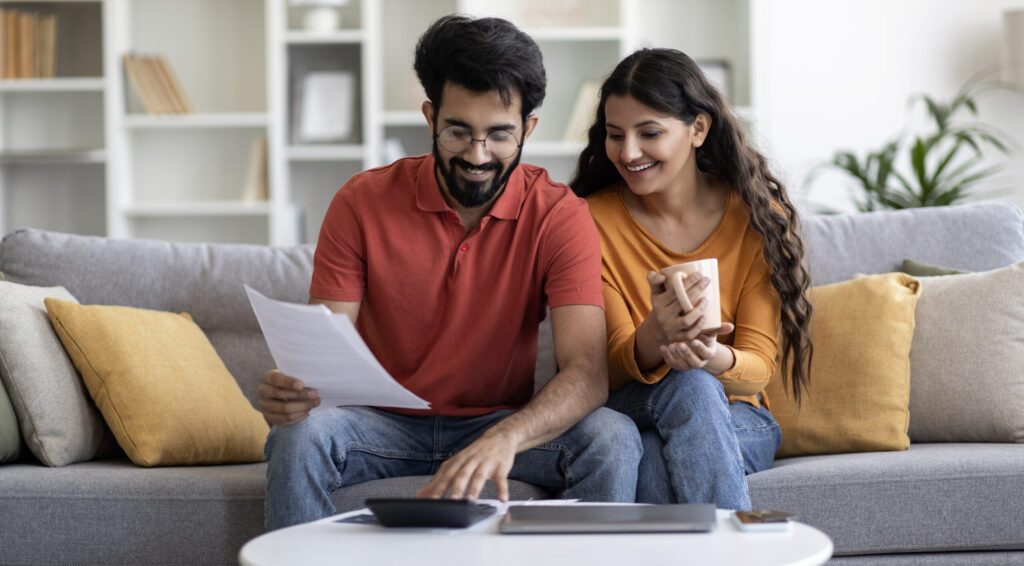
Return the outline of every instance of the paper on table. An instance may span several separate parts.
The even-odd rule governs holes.
[[[347,315],[333,313],[324,305],[304,305],[273,300],[246,285],[245,289],[276,365],[282,373],[301,379],[307,387],[317,389],[322,402],[314,411],[338,406],[356,405],[419,409],[429,409],[429,403],[409,391],[391,377],[379,363],[361,338]]]

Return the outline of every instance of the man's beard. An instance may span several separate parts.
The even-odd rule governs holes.
[[[445,182],[449,194],[462,206],[468,208],[477,208],[487,203],[501,191],[511,174],[517,166],[521,157],[521,150],[517,152],[515,159],[504,171],[500,162],[496,160],[480,165],[473,165],[458,157],[452,157],[446,165],[442,159],[435,140],[432,150],[438,167]],[[496,171],[494,177],[488,181],[470,181],[457,174],[456,167]]]

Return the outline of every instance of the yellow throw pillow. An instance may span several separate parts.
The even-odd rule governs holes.
[[[908,437],[910,376],[909,355],[914,329],[914,312],[920,293],[920,282],[905,274],[891,272],[813,288],[808,292],[813,309],[810,333],[814,351],[810,373],[810,388],[799,407],[784,387],[778,370],[766,390],[773,414],[780,424],[783,438],[777,457],[817,454],[895,450],[907,450],[910,442]]]
[[[204,334],[187,313],[178,314],[118,306],[86,306],[47,297],[45,304],[51,321],[66,350],[80,373],[90,394],[120,445],[134,463],[143,466],[248,462],[263,460],[264,444],[269,428],[259,412],[252,407]]]

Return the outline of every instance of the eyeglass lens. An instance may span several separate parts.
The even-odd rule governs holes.
[[[494,157],[501,159],[509,157],[515,154],[519,147],[517,137],[511,132],[500,130],[490,132],[484,140],[474,139],[470,130],[460,126],[450,126],[443,129],[438,135],[438,141],[445,150],[454,153],[462,153],[469,149],[474,140],[484,143],[486,150]]]

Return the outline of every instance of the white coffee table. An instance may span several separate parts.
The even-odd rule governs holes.
[[[365,512],[357,511],[268,533],[251,540],[241,549],[239,558],[242,566],[326,565],[356,565],[521,566],[584,564],[588,566],[643,566],[696,564],[707,565],[807,566],[824,564],[831,556],[834,547],[828,536],[812,527],[795,521],[792,531],[776,533],[747,533],[739,531],[729,519],[730,512],[719,509],[717,528],[710,533],[672,534],[548,535],[504,535],[497,533],[498,515],[466,529],[389,529],[375,525],[338,523],[337,519]]]

